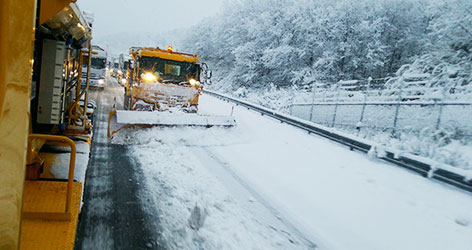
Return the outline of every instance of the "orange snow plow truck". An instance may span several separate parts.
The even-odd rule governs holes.
[[[139,125],[146,126],[154,125],[167,126],[235,126],[235,120],[232,116],[198,115],[198,107],[199,97],[202,93],[204,82],[200,80],[208,81],[211,76],[205,63],[200,63],[197,55],[176,52],[169,46],[167,50],[145,47],[130,47],[129,75],[124,84],[125,88],[123,110],[112,110],[109,117],[108,134],[110,138],[122,128]]]

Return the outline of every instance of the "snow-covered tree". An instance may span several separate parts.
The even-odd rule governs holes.
[[[185,43],[187,50],[196,52],[213,68],[218,86],[229,91],[243,87],[256,89],[276,87],[309,86],[317,82],[335,83],[340,80],[375,78],[393,76],[402,65],[408,64],[410,71],[435,74],[433,85],[464,85],[470,82],[470,64],[472,32],[471,0],[450,0],[439,2],[435,0],[343,0],[336,1],[324,0],[240,0],[238,1],[227,1],[221,14],[203,22],[190,30]]]

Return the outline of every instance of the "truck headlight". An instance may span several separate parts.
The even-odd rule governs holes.
[[[105,80],[102,79],[98,80],[98,83],[101,85],[105,84],[104,83],[104,81]]]
[[[189,82],[192,86],[195,86],[197,83],[198,82],[194,79],[190,79]]]
[[[122,84],[126,84],[127,83],[127,79],[123,78],[122,77],[121,82]]]
[[[147,72],[149,73],[145,73],[144,78],[146,80],[151,82],[152,81],[156,81],[157,79],[157,78],[154,74]]]

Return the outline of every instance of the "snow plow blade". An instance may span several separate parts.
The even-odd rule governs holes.
[[[166,113],[160,112],[140,111],[118,110],[114,110],[109,113],[108,128],[108,137],[110,138],[123,127],[144,126],[142,127],[159,126],[202,126],[206,127],[219,126],[231,127],[236,125],[236,122],[233,116],[225,116],[207,115],[188,113]]]

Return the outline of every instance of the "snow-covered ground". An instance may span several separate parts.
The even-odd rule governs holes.
[[[233,112],[238,125],[233,128],[139,128],[121,130],[113,142],[132,145],[133,154],[141,164],[146,178],[145,184],[153,196],[163,232],[161,241],[171,249],[308,249],[317,247],[321,249],[446,249],[469,250],[472,244],[472,195],[419,176],[397,167],[372,159],[327,140],[307,133],[240,107],[235,107]],[[232,105],[207,96],[201,96],[200,113],[226,115],[231,113]]]
[[[438,103],[440,105],[430,105],[435,102],[423,95],[418,95],[416,101],[406,101],[399,107],[397,120],[394,127],[394,119],[397,107],[398,95],[385,95],[382,91],[390,92],[393,90],[371,90],[365,100],[364,91],[344,91],[317,89],[315,91],[292,88],[277,88],[258,89],[240,88],[236,91],[231,91],[224,80],[211,87],[220,93],[226,93],[234,97],[275,110],[289,114],[322,125],[335,128],[339,130],[374,142],[383,146],[404,152],[432,159],[440,164],[449,165],[458,169],[472,171],[472,125],[471,87],[467,89],[468,93],[462,95],[456,94],[445,95]],[[312,109],[310,103],[316,103]],[[363,108],[364,101],[368,104]],[[429,88],[423,88],[425,92]],[[335,105],[339,102],[343,105]]]
[[[432,159],[442,164],[446,164],[459,169],[468,170],[472,173],[472,154],[466,152],[472,152],[472,109],[471,105],[459,105],[443,106],[440,127],[436,127],[440,107],[415,105],[400,107],[396,130],[392,126],[397,108],[393,105],[370,105],[365,107],[364,120],[360,122],[363,106],[358,104],[348,105],[341,105],[336,108],[334,104],[328,105],[303,106],[292,106],[290,113],[294,116],[320,124],[332,127],[334,110],[336,109],[336,123],[334,127],[338,129],[378,143],[384,146]]]
[[[50,147],[63,152],[59,153],[42,153],[46,159],[50,159],[50,163],[49,161],[51,174],[58,179],[68,179],[69,168],[70,158],[70,148],[66,147],[58,146],[52,146]],[[74,173],[74,181],[84,183],[85,179],[86,171],[89,159],[90,145],[85,141],[79,141],[75,141],[76,147],[76,159]]]

